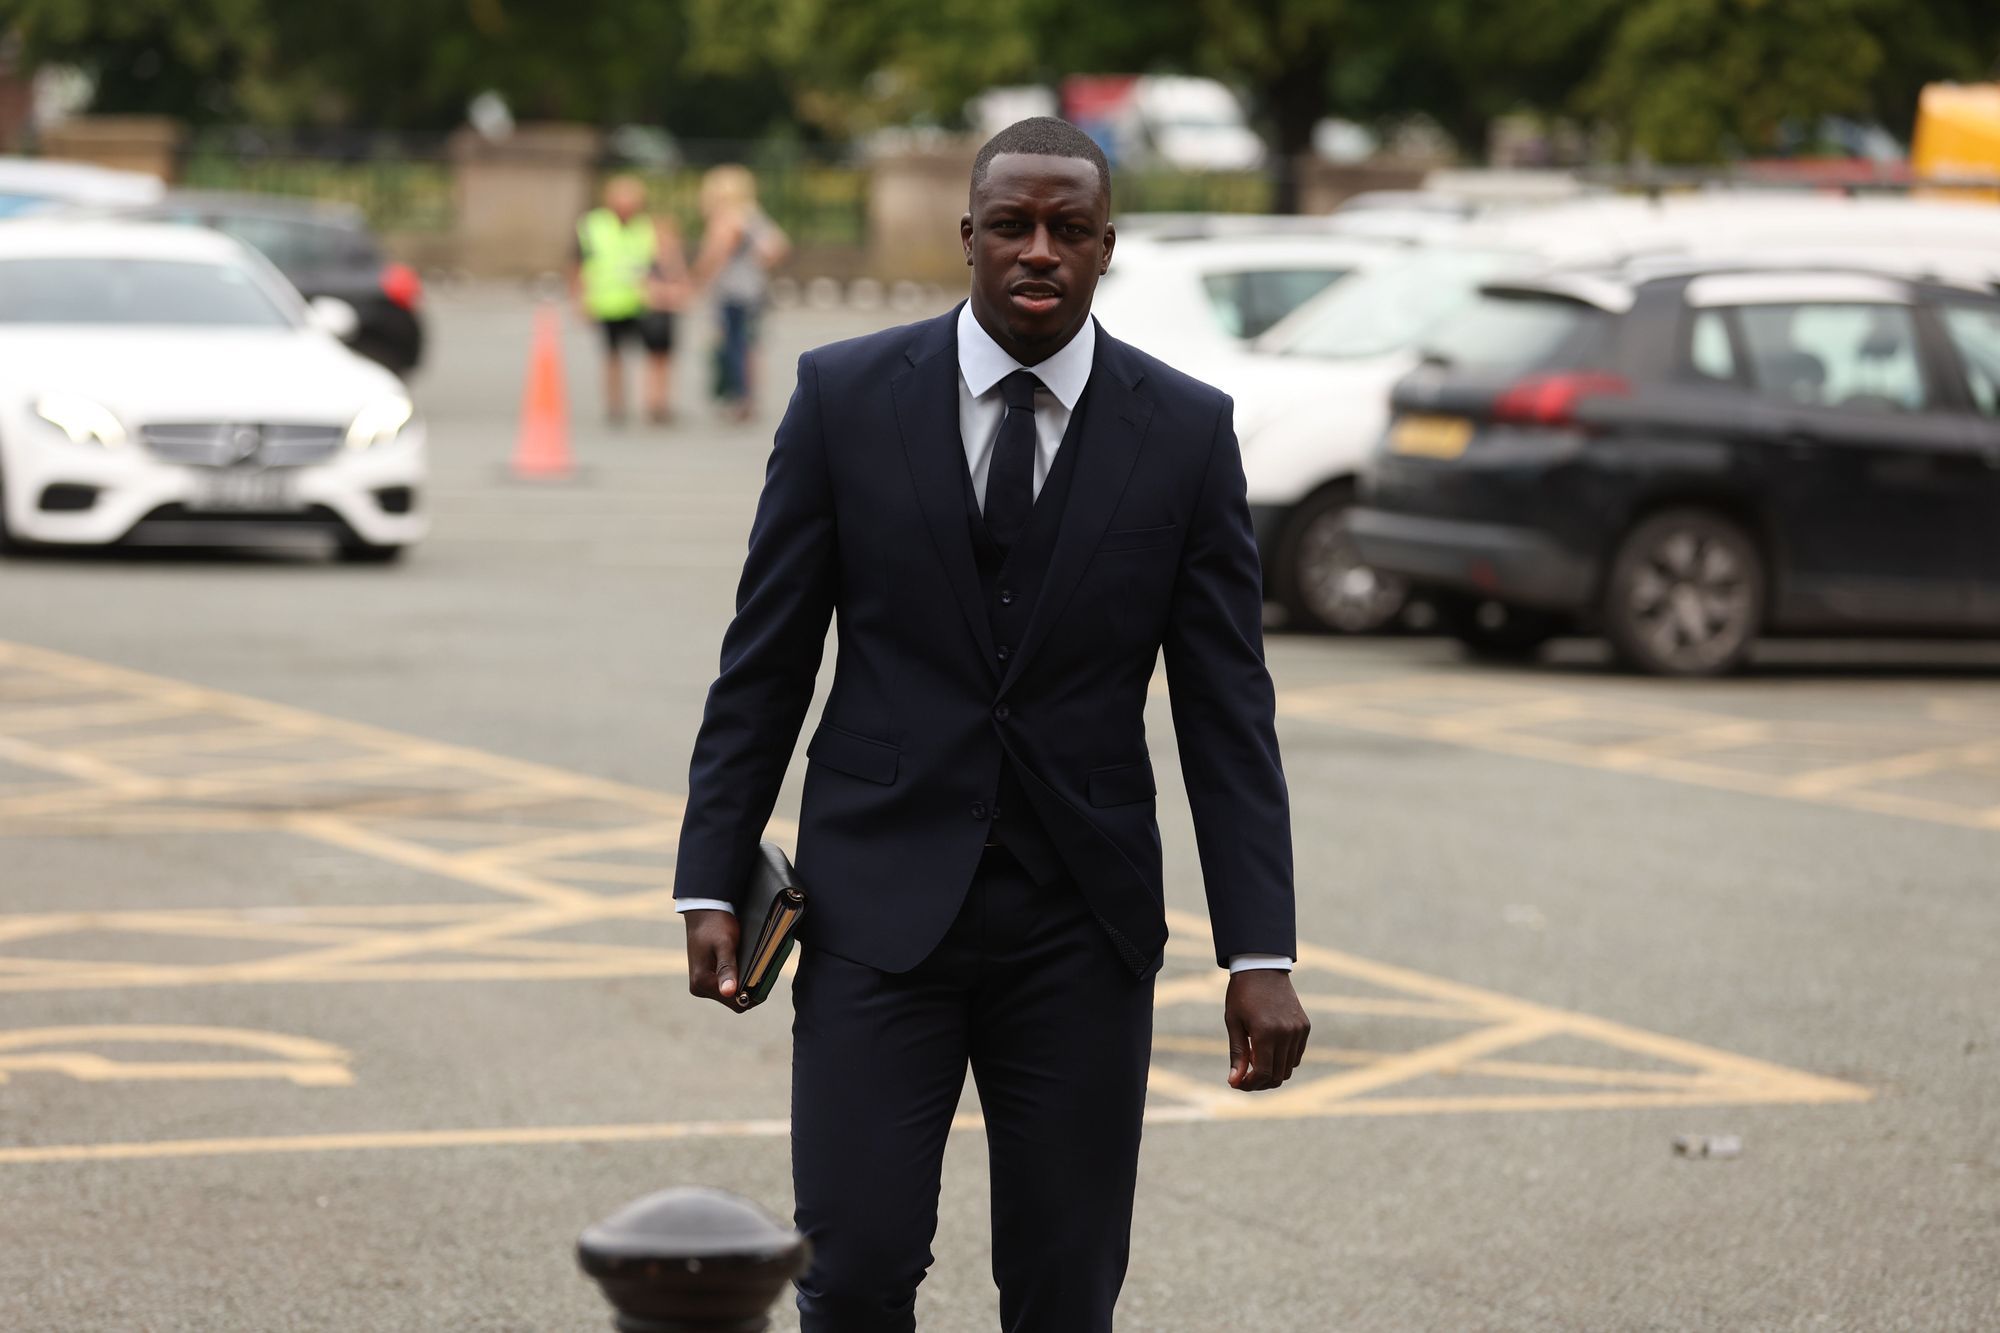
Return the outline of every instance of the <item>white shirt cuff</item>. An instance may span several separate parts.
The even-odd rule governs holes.
[[[1294,967],[1294,960],[1283,955],[1246,953],[1233,956],[1229,961],[1229,970],[1232,974],[1243,971],[1261,969],[1277,969],[1289,971]],[[727,901],[701,898],[675,899],[675,907],[677,914],[698,910],[717,910],[734,913],[733,905]]]
[[[1279,969],[1290,971],[1294,966],[1294,959],[1280,955],[1245,953],[1232,956],[1229,961],[1229,970],[1231,974],[1248,970],[1267,969]]]

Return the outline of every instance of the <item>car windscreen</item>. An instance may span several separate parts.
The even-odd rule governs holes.
[[[1352,274],[1270,333],[1260,350],[1310,357],[1359,358],[1384,355],[1411,347],[1474,298],[1479,283],[1506,267],[1522,263],[1521,256],[1510,253],[1439,248]]]
[[[0,259],[0,323],[86,325],[177,325],[283,328],[294,322],[249,271],[236,265],[194,261],[93,257],[53,257]]]
[[[1608,340],[1611,315],[1577,300],[1536,294],[1486,293],[1431,330],[1420,345],[1426,358],[1454,370],[1503,373],[1582,368]]]

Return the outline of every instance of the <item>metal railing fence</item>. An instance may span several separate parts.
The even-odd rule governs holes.
[[[451,230],[455,215],[452,171],[442,136],[393,136],[359,135],[280,137],[252,131],[222,130],[193,135],[182,152],[179,183],[186,188],[291,196],[355,206],[378,232],[441,233]]]

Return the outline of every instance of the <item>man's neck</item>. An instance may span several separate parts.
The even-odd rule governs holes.
[[[1013,341],[1001,323],[984,311],[976,301],[968,301],[974,319],[1000,349],[1024,367],[1036,365],[1055,355],[1070,344],[1091,317],[1087,309],[1082,319],[1060,339],[1054,338],[1028,346],[1022,346]]]

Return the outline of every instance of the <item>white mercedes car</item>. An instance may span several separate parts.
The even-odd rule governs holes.
[[[356,318],[351,307],[325,297],[308,305],[265,259],[220,233],[160,224],[22,220],[0,224],[0,546],[255,542],[288,530],[311,529],[330,537],[344,560],[391,561],[424,535],[425,432],[404,386],[394,375],[341,345]]]

